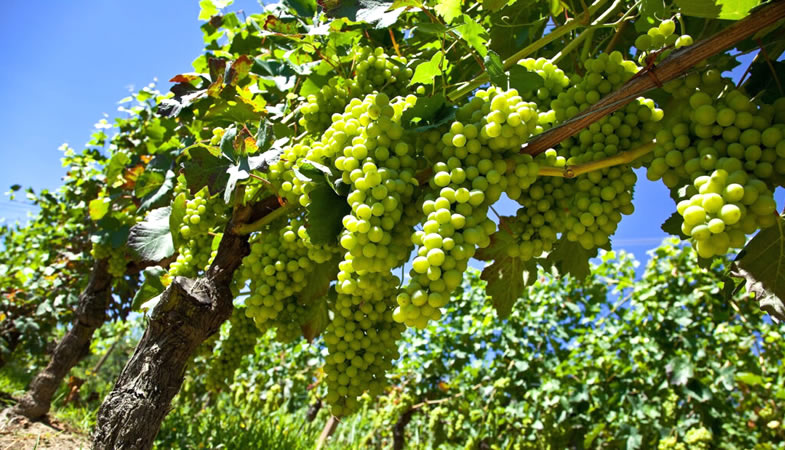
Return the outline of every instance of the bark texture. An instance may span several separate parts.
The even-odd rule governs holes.
[[[223,322],[232,314],[232,296],[227,285],[220,285],[206,278],[195,281],[187,278],[177,277],[163,294],[161,300],[154,310],[150,323],[131,358],[124,368],[113,389],[104,401],[98,413],[98,420],[93,438],[94,449],[150,449],[162,421],[169,411],[171,401],[179,390],[183,381],[186,367],[197,347],[210,335],[218,330]]]
[[[405,429],[411,420],[413,415],[417,410],[415,409],[409,409],[400,416],[393,429],[393,450],[404,450],[406,442],[405,435]]]
[[[248,237],[235,234],[232,228],[238,223],[247,223],[274,210],[278,205],[266,205],[260,208],[241,207],[236,210],[232,221],[227,225],[214,262],[204,277],[194,280],[178,277],[169,286],[152,312],[149,324],[133,355],[124,368],[115,385],[100,407],[93,436],[93,449],[150,449],[162,422],[169,411],[172,400],[182,385],[186,367],[199,345],[219,329],[222,323],[230,317],[233,309],[230,285],[234,272],[249,252]]]
[[[80,295],[73,325],[56,347],[46,368],[37,375],[30,384],[28,390],[13,410],[14,413],[35,420],[45,415],[49,411],[52,399],[59,386],[67,374],[83,357],[89,353],[89,347],[94,331],[106,321],[106,310],[110,301],[111,283],[112,279],[108,272],[108,264],[106,260],[95,261],[88,284]]]

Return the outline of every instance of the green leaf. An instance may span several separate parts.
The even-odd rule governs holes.
[[[453,20],[462,14],[461,7],[461,0],[439,0],[435,8],[436,12],[444,19],[446,23],[450,24]]]
[[[163,183],[165,179],[164,173],[156,170],[150,170],[146,168],[137,179],[134,188],[134,195],[138,198],[142,198],[158,189]]]
[[[103,218],[109,211],[111,204],[110,198],[106,197],[97,198],[89,202],[89,213],[90,217],[93,221],[97,221]]]
[[[563,237],[555,244],[553,251],[547,257],[548,263],[557,268],[560,274],[569,274],[579,281],[583,281],[590,273],[589,259],[593,256],[593,252],[585,250],[579,243],[570,241]]]
[[[404,110],[401,119],[401,123],[405,128],[412,124],[424,124],[430,122],[445,105],[445,97],[441,92],[431,97],[419,96],[414,105]]]
[[[785,80],[785,61],[772,61],[768,62],[764,60],[753,63],[750,72],[750,77],[744,84],[745,91],[751,96],[756,96],[766,103],[771,104],[782,96],[779,90],[778,80]]]
[[[310,343],[324,331],[330,322],[328,309],[326,300],[323,297],[320,301],[308,310],[308,316],[300,327],[304,338]]]
[[[266,151],[260,155],[250,157],[248,160],[250,170],[264,172],[266,173],[270,165],[279,160],[281,155],[283,154],[283,149],[274,144],[272,149]]]
[[[418,83],[428,85],[433,84],[436,77],[442,74],[443,67],[439,67],[443,64],[448,64],[442,52],[440,51],[433,55],[430,61],[419,63],[416,67],[411,80],[409,84],[410,86]]]
[[[180,248],[184,243],[180,235],[179,230],[180,226],[182,223],[186,214],[186,203],[187,201],[185,193],[181,193],[173,200],[171,207],[171,213],[169,219],[169,227],[171,231],[171,236],[174,248]]]
[[[509,82],[509,88],[513,88],[521,92],[528,92],[532,91],[534,92],[545,84],[543,78],[536,74],[537,73],[529,72],[525,67],[515,64],[508,70]]]
[[[338,195],[325,179],[321,180],[317,180],[314,189],[310,192],[311,202],[307,208],[308,231],[312,242],[317,245],[322,244],[335,244],[339,234],[343,228],[342,220],[345,215],[350,213],[351,209],[344,198]]]
[[[730,273],[732,277],[743,278],[746,282],[745,286],[747,291],[754,294],[762,309],[778,320],[785,321],[785,303],[781,300],[785,298],[785,237],[785,219],[780,215],[775,225],[762,230],[752,239],[748,243],[737,256],[731,266]]]
[[[325,11],[329,17],[338,18],[346,18],[355,22],[365,22],[371,24],[377,29],[387,28],[395,24],[403,10],[399,8],[391,10],[394,2],[389,2],[374,0],[342,0],[337,7],[326,9]]]
[[[229,178],[228,169],[233,164],[213,152],[210,148],[202,146],[197,146],[188,151],[190,158],[183,164],[184,168],[184,173],[189,191],[194,194],[207,185],[210,195],[223,191]]]
[[[494,12],[507,5],[508,0],[483,0],[482,3],[483,9],[490,12]]]
[[[199,3],[200,8],[200,12],[198,18],[200,20],[209,20],[212,16],[217,15],[219,11],[217,7],[214,5],[212,0],[201,0]]]
[[[485,58],[488,52],[487,41],[488,35],[484,27],[479,24],[467,15],[463,15],[462,19],[464,23],[455,29],[466,42],[484,58]]]
[[[670,377],[671,384],[678,386],[686,385],[689,380],[693,377],[694,371],[692,363],[687,359],[683,357],[674,357],[666,366],[666,370]]]
[[[690,239],[682,231],[683,218],[678,212],[674,212],[661,226],[662,231],[671,235],[678,236],[680,239],[685,240]]]
[[[169,222],[172,209],[168,207],[159,208],[150,212],[144,221],[137,224],[132,227],[128,238],[128,246],[142,261],[160,261],[173,255],[175,250],[173,245]]]
[[[487,282],[486,293],[490,296],[499,318],[505,318],[509,316],[516,301],[524,293],[524,287],[532,283],[534,279],[531,274],[536,272],[536,262],[532,260],[524,262],[521,258],[508,256],[507,249],[511,246],[517,246],[515,239],[506,229],[505,222],[515,220],[511,217],[500,217],[500,230],[490,235],[491,242],[488,247],[478,250],[475,257],[481,261],[494,261],[485,267],[480,277]]]
[[[121,174],[124,168],[129,164],[131,160],[130,156],[126,152],[122,151],[118,151],[113,154],[108,163],[106,167],[106,176],[107,184],[113,183],[117,177]]]
[[[306,305],[310,305],[317,301],[322,301],[329,291],[331,282],[336,279],[338,271],[338,263],[344,258],[338,253],[331,259],[317,265],[308,277],[307,283],[304,289],[298,295],[299,303]]]
[[[736,374],[735,379],[746,384],[750,386],[763,386],[764,382],[763,378],[759,375],[753,373],[747,372],[740,372]]]
[[[167,270],[159,266],[152,266],[143,270],[144,280],[137,291],[133,299],[132,306],[132,310],[138,311],[141,305],[151,299],[161,294],[166,289],[161,279],[167,272]]]
[[[282,4],[290,8],[295,11],[298,16],[305,18],[309,18],[313,17],[317,9],[317,2],[314,0],[282,0]]]
[[[492,84],[502,88],[506,89],[508,85],[508,75],[504,72],[503,63],[499,55],[493,51],[489,51],[487,55],[484,59],[484,63]]]
[[[164,181],[159,187],[157,191],[151,194],[146,198],[143,201],[139,208],[138,212],[143,212],[153,208],[160,207],[164,203],[168,202],[169,196],[173,191],[176,181],[177,176],[173,170],[167,170]]]
[[[750,10],[762,2],[759,0],[674,0],[684,15],[711,19],[715,18],[727,20],[740,20],[748,16]]]
[[[295,86],[296,80],[298,74],[291,65],[284,61],[276,60],[267,60],[256,57],[250,71],[255,74],[266,80],[272,81],[277,88],[283,92],[287,92]]]
[[[234,143],[237,135],[237,129],[235,126],[231,126],[227,128],[226,127],[225,132],[221,138],[220,144],[219,146],[224,156],[231,161],[236,162],[237,160]]]

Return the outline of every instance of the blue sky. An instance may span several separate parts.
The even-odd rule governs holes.
[[[5,192],[13,183],[30,186],[37,190],[58,188],[63,173],[58,147],[65,142],[79,150],[88,141],[94,124],[104,117],[110,118],[117,116],[117,101],[157,78],[159,90],[168,91],[172,75],[191,71],[191,61],[201,53],[202,41],[197,0],[137,0],[130,2],[88,0],[48,1],[45,6],[32,7],[26,2],[7,2],[0,20],[0,38],[5,56],[4,67],[0,74],[0,95],[4,106],[0,111],[0,130],[3,138],[0,150],[0,191]],[[650,183],[640,171],[635,200],[636,212],[624,218],[613,240],[614,248],[631,250],[639,260],[646,260],[645,251],[658,245],[664,235],[658,226],[676,209],[661,182]],[[31,209],[0,195],[0,221],[22,220]],[[261,9],[256,0],[238,0],[228,9],[255,12]],[[502,215],[514,215],[515,209],[511,202],[497,209]]]

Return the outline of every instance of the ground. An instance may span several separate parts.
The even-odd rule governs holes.
[[[70,429],[61,422],[54,421],[40,422],[31,422],[22,417],[15,417],[9,414],[11,408],[0,411],[0,450],[27,450],[31,449],[42,450],[46,449],[71,450],[86,449],[90,448],[89,437]]]

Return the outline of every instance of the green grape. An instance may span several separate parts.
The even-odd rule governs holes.
[[[239,366],[244,355],[252,352],[259,334],[252,318],[246,315],[246,308],[235,308],[229,322],[229,331],[220,341],[218,346],[214,351],[214,355],[211,360],[205,383],[208,391],[215,391],[226,387],[233,379],[235,370]]]
[[[402,95],[408,91],[407,87],[413,73],[411,69],[405,67],[407,62],[406,58],[386,55],[383,49],[359,46],[353,50],[354,72],[350,78],[334,76],[318,92],[306,96],[300,110],[303,115],[299,122],[310,133],[319,134],[331,125],[333,115],[342,112],[350,101],[375,92],[382,92],[391,96]]]
[[[731,81],[720,77],[691,74],[684,81],[672,82],[664,88],[675,96],[669,107],[667,128],[657,133],[653,159],[648,168],[647,177],[652,180],[662,179],[679,199],[677,211],[684,219],[682,231],[691,237],[700,257],[708,258],[726,253],[729,249],[744,246],[747,235],[773,224],[776,207],[773,197],[774,190],[778,185],[774,176],[785,173],[785,164],[778,163],[781,157],[776,153],[785,129],[785,120],[774,121],[777,114],[769,113],[774,107],[751,99],[735,88]],[[683,165],[669,164],[669,159],[675,159],[674,153],[680,154]]]
[[[169,273],[173,276],[185,276],[192,277],[208,268],[216,253],[213,249],[213,244],[216,233],[220,233],[222,224],[228,219],[228,208],[220,196],[210,197],[206,186],[186,201],[185,215],[177,231],[183,239],[183,243],[178,249],[178,257],[170,266]],[[178,182],[184,183],[184,179]],[[184,188],[181,192],[185,192]]]

